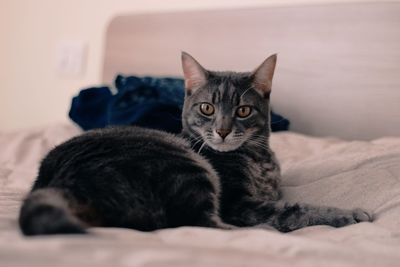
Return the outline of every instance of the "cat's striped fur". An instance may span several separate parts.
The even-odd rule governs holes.
[[[358,222],[371,220],[371,215],[361,210],[343,210],[325,207],[314,207],[303,204],[289,204],[282,202],[280,190],[280,167],[269,145],[269,97],[276,60],[276,56],[270,57],[252,73],[215,72],[207,71],[190,56],[183,52],[182,59],[185,78],[186,94],[183,115],[183,131],[180,137],[159,131],[132,127],[122,127],[94,130],[72,139],[56,147],[43,159],[35,184],[22,205],[19,220],[21,230],[26,235],[84,233],[89,226],[122,227],[145,231],[182,226],[197,226],[230,229],[237,227],[273,227],[281,231],[289,231],[310,225],[325,224],[337,227]]]

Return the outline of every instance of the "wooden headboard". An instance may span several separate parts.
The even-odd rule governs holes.
[[[119,16],[112,20],[107,31],[103,78],[104,82],[111,83],[116,73],[144,75],[159,75],[181,76],[180,54],[182,50],[190,53],[205,67],[212,70],[225,70],[248,71],[253,69],[261,63],[264,58],[273,53],[278,53],[278,64],[274,80],[272,99],[273,109],[289,118],[291,122],[291,129],[302,133],[320,136],[336,136],[349,139],[370,139],[383,136],[400,136],[400,3],[382,2],[380,3],[360,3],[257,8],[222,10],[212,10],[149,14],[138,14]]]

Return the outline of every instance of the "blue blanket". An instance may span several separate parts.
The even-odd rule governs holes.
[[[111,125],[133,125],[162,130],[173,133],[178,133],[182,130],[181,121],[181,114],[184,97],[184,83],[182,79],[174,78],[165,78],[126,76],[118,75],[115,81],[115,86],[117,90],[116,94],[112,93],[109,87],[94,87],[81,90],[79,94],[73,98],[69,113],[69,117],[83,129],[88,130],[96,128],[101,128]],[[289,121],[285,118],[271,111],[271,123],[272,131],[279,131],[288,130]]]

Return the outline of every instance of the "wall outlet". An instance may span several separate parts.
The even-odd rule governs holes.
[[[87,46],[85,42],[81,41],[63,41],[58,44],[57,48],[56,65],[56,71],[59,75],[63,76],[74,77],[82,76],[84,74],[86,62],[87,52]]]

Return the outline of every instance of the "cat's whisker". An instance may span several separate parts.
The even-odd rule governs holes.
[[[261,145],[265,147],[269,147],[268,146],[266,143],[254,140],[251,140],[251,142],[255,144],[255,143]]]
[[[251,146],[262,149],[263,150],[268,150],[268,148],[258,144],[253,143],[249,143]]]
[[[202,138],[201,138],[195,142],[191,147],[193,150],[195,148],[198,143],[202,141]]]
[[[190,142],[194,142],[202,139],[202,136],[199,136],[195,138],[191,138],[190,141]]]
[[[191,148],[194,149],[194,148],[198,143],[199,142],[202,140],[199,140],[191,144]]]
[[[268,150],[269,148],[269,147],[266,143],[256,140],[250,138],[250,139],[247,140],[250,145],[253,145],[259,148],[265,149]]]
[[[263,144],[265,144],[261,141],[256,139],[250,139],[252,138],[248,139],[250,141],[254,143]]]
[[[248,139],[256,140],[262,142],[266,142],[267,144],[268,138],[268,137],[263,135],[253,135]]]
[[[205,144],[205,142],[203,142],[203,143],[200,147],[198,153],[199,155],[201,152],[201,151],[203,148]]]
[[[264,140],[262,140],[250,138],[248,139],[250,140],[257,143],[267,145],[267,142]]]
[[[191,140],[189,141],[192,141],[197,140],[202,138],[202,136],[200,135],[198,136],[188,138]]]

